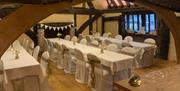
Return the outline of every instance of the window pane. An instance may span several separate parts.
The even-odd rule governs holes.
[[[142,28],[142,15],[139,15],[139,30],[143,29]]]
[[[146,24],[145,28],[146,26],[145,31],[148,32],[149,32],[149,18],[147,13],[146,16]]]
[[[133,30],[133,20],[132,15],[129,15],[129,30]]]
[[[127,30],[127,15],[125,15],[125,30]]]
[[[138,19],[137,15],[134,15],[134,31],[136,31],[137,33],[138,29]]]
[[[155,15],[154,14],[150,14],[150,32],[153,32],[155,29]]]

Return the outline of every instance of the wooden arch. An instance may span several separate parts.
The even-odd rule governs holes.
[[[10,45],[11,45],[13,41],[17,39],[21,34],[25,32],[29,29],[35,24],[39,22],[41,20],[47,17],[53,13],[57,12],[66,8],[73,6],[73,5],[81,3],[87,1],[85,0],[73,0],[72,2],[68,2],[70,1],[68,0],[57,3],[44,5],[39,5],[25,4],[20,8],[15,11],[11,14],[7,16],[1,21],[0,22],[0,56],[4,55],[3,54],[9,46]]]
[[[170,28],[170,32],[171,31],[175,41],[176,52],[177,56],[177,63],[180,63],[180,21],[176,16],[174,13],[175,12],[171,10],[166,8],[155,5],[149,3],[144,1],[145,0],[135,0],[136,3],[141,5],[142,6],[143,6],[155,12],[156,12],[156,14],[162,18],[168,26]],[[155,1],[157,0],[153,0]]]

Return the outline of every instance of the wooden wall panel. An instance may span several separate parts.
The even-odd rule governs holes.
[[[2,56],[2,55],[12,42],[18,38],[19,36],[41,20],[52,14],[65,8],[71,7],[73,5],[83,2],[87,0],[75,0],[72,2],[65,1],[63,2],[54,4],[42,5],[34,5],[26,4],[24,5],[20,8],[14,12],[3,19],[0,23],[0,56]]]

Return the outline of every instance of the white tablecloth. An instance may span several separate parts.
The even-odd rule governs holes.
[[[28,53],[24,48],[19,45],[20,46],[15,46],[15,50],[16,48],[19,52],[19,59],[15,59],[15,54],[10,47],[6,52],[5,52],[1,58],[1,59],[3,62],[4,67],[5,83],[5,89],[8,91],[13,91],[13,82],[11,81],[23,78],[29,76],[35,76],[39,77],[40,81],[40,84],[39,84],[42,88],[42,84],[45,84],[41,82],[43,81],[44,82],[45,80],[39,63],[30,55]],[[48,90],[44,90],[45,91],[49,91],[47,85]],[[47,78],[46,81],[47,83]]]
[[[103,55],[102,53],[101,53],[99,48],[89,46],[77,43],[75,44],[77,45],[73,45],[73,42],[61,39],[60,40],[56,38],[52,38],[54,39],[49,39],[50,41],[60,43],[58,44],[63,44],[70,48],[74,49],[75,48],[81,50],[83,53],[85,55],[89,53],[93,54],[100,58],[101,60],[101,62],[102,64],[111,68],[112,72],[116,72],[120,70],[122,70],[126,68],[131,68],[133,64],[133,57],[131,56],[126,55],[113,52],[105,50],[104,51]]]
[[[137,55],[140,55],[138,59],[142,61],[141,63],[143,63],[141,65],[139,65],[141,69],[141,67],[145,67],[149,66],[153,64],[153,58],[150,57],[153,57],[156,49],[156,45],[149,44],[138,42],[132,41],[134,42],[128,42],[134,47],[132,48],[136,48],[140,50],[141,51],[137,53],[140,53]],[[99,37],[94,37],[100,39],[101,41],[108,40],[109,40],[116,44],[121,45],[123,45],[121,44],[125,41],[123,40],[121,40],[113,38]]]

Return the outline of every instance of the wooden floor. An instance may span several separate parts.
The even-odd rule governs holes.
[[[53,90],[54,91],[90,91],[92,90],[88,87],[86,86],[88,85],[83,85],[76,82],[74,78],[74,75],[66,74],[65,74],[63,70],[60,70],[56,68],[54,64],[51,63],[50,66],[51,72],[52,72],[50,76],[49,77],[49,83]],[[175,65],[176,63],[171,61],[171,62],[159,60],[157,60],[157,62],[153,66],[146,68],[135,70],[135,73],[137,73],[141,75],[143,75],[156,70],[171,66]]]

